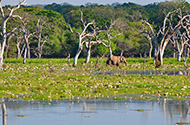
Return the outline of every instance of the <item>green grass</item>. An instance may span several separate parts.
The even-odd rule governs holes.
[[[127,68],[123,63],[118,67],[110,67],[105,64],[106,59],[99,60],[100,64],[97,68],[95,65],[96,59],[92,58],[92,63],[85,65],[80,64],[85,61],[83,59],[79,59],[77,67],[72,67],[72,64],[67,64],[67,59],[33,59],[27,60],[27,64],[22,64],[22,60],[10,59],[3,60],[5,63],[0,73],[0,97],[6,97],[11,100],[45,100],[52,101],[50,100],[69,99],[113,99],[117,100],[128,99],[161,99],[165,98],[172,99],[188,99],[190,96],[190,77],[186,76],[149,75],[140,75],[136,74],[128,75],[99,75],[94,75],[95,73],[104,72],[116,71],[135,70],[156,70],[152,63],[154,59],[146,59],[146,63],[144,65],[144,59],[140,59],[128,58],[127,61],[130,64]],[[177,62],[176,59],[164,59],[165,64],[157,70],[186,70],[183,65],[183,62]],[[50,72],[49,63],[52,60],[52,66],[53,72]]]

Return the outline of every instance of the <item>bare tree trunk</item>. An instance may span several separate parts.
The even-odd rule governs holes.
[[[177,61],[181,61],[182,54],[184,51],[184,45],[183,43],[180,51],[178,51]]]
[[[27,47],[27,56],[29,60],[30,58],[30,46],[28,40],[29,39],[25,36],[24,36]]]
[[[3,55],[6,42],[7,35],[6,34],[6,23],[7,22],[3,21],[3,29],[2,34],[3,32],[2,39],[3,40],[2,47],[0,44],[0,69],[2,67],[3,63]]]
[[[82,40],[85,39],[87,37],[94,37],[96,34],[96,32],[92,33],[91,32],[87,32],[89,26],[94,24],[94,20],[91,22],[86,24],[86,22],[84,22],[83,18],[83,14],[81,11],[81,21],[83,24],[84,28],[82,32],[81,33],[79,32],[75,32],[76,33],[78,34],[79,38],[79,43],[78,50],[74,58],[73,66],[76,67],[77,65],[77,61],[80,54],[83,48],[83,44],[86,42]],[[68,24],[69,27],[71,32],[74,33],[74,32],[72,29],[70,25]]]
[[[74,62],[73,65],[74,67],[77,66],[77,61],[81,52],[83,48],[82,45],[79,45],[77,52],[74,58]]]
[[[68,65],[70,62],[70,53],[69,53],[66,59],[68,60]]]
[[[120,54],[120,56],[123,56],[123,49]]]
[[[29,39],[33,34],[32,33],[28,34],[26,30],[27,30],[25,25],[28,24],[23,21],[22,23],[24,24],[21,26],[22,28],[23,35],[25,43],[26,43],[27,51],[27,56],[29,60],[31,56],[30,55],[30,46]]]
[[[150,46],[149,53],[149,58],[152,58],[152,54],[153,46]]]
[[[154,59],[153,64],[157,63],[156,62],[156,58],[159,57],[159,49],[160,51],[158,44],[157,38],[154,38],[153,42],[154,42],[155,49],[154,50]]]
[[[113,56],[111,46],[110,34],[109,36],[108,32],[107,30],[108,41],[109,43],[109,47],[110,57],[112,57]]]
[[[148,38],[150,48],[149,49],[149,58],[152,58],[152,53],[153,47],[151,37],[147,34],[146,33],[147,40]]]
[[[6,116],[7,118],[7,112],[5,103],[2,103],[1,105],[3,118],[3,125],[7,125]]]
[[[21,58],[21,51],[19,47],[18,46],[17,44],[17,59]]]
[[[40,52],[38,56],[39,56],[39,59],[41,59],[42,54]]]
[[[190,50],[188,46],[187,51],[187,58],[189,58]]]
[[[181,57],[183,55],[179,52],[178,51],[177,61],[181,61]]]
[[[25,48],[25,50],[23,60],[23,64],[26,64],[26,58],[27,52],[27,48]]]
[[[85,61],[86,64],[89,63],[90,58],[91,54],[91,46],[89,46],[88,49],[87,53],[86,62]]]
[[[22,53],[23,53],[23,49],[24,49],[26,44],[23,45],[22,52],[21,52],[20,46],[20,42],[17,42],[17,46],[16,44],[17,50],[17,59],[21,58]]]
[[[0,0],[0,5],[1,15],[3,19],[2,22],[2,45],[0,42],[0,69],[2,67],[3,63],[3,56],[6,43],[7,37],[6,27],[7,21],[10,19],[8,18],[15,16],[13,17],[18,17],[18,15],[13,15],[13,12],[18,9],[19,9],[21,5],[25,5],[26,0],[24,0],[21,2],[15,7],[11,9],[9,15],[7,16],[5,16],[4,11],[1,4],[2,0]]]
[[[163,64],[163,58],[164,52],[163,50],[160,54],[160,60],[162,66]]]
[[[9,43],[11,39],[15,36],[15,34],[11,34],[13,35],[10,35],[7,41],[7,43],[5,51],[5,60],[7,57],[7,55],[9,47]]]
[[[39,19],[37,24],[38,32],[39,36],[38,34],[38,50],[37,48],[38,54],[38,58],[41,59],[41,52],[40,48],[41,44],[41,30],[40,23],[40,19]]]
[[[176,14],[178,11],[181,15],[181,9],[177,9],[173,11],[168,13],[165,17],[165,19],[164,19],[162,28],[159,30],[157,35],[155,34],[153,29],[151,25],[146,21],[143,20],[143,22],[147,24],[149,27],[152,33],[151,32],[152,39],[154,43],[155,49],[155,56],[156,62],[155,60],[153,61],[157,63],[156,66],[157,67],[161,65],[163,65],[163,59],[164,51],[167,45],[171,38],[176,32],[177,31],[178,31],[181,26],[182,20],[182,18],[177,22],[179,23],[174,25],[176,26],[172,26],[173,23],[170,22],[172,22],[173,14]],[[160,32],[162,36],[162,39],[160,40],[160,44],[158,47],[158,41],[157,37],[158,39]],[[182,17],[182,15],[180,16]]]
[[[175,47],[174,45],[173,52],[173,58],[176,58],[176,52]]]
[[[111,46],[109,47],[110,57],[112,57],[113,56]]]
[[[37,51],[38,55],[37,53],[39,59],[41,59],[43,50],[44,43],[45,43],[47,39],[47,35],[44,39],[43,41],[42,38],[42,28],[40,24],[40,18],[37,23],[38,35],[38,46]]]

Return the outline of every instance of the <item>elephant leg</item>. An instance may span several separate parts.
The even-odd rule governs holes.
[[[114,66],[114,61],[112,60],[110,60],[110,66]]]
[[[108,61],[107,59],[106,64],[109,65],[109,60]]]
[[[118,66],[121,64],[119,63],[115,64]]]
[[[112,66],[112,60],[107,60],[106,64],[107,62],[107,66],[108,65]]]

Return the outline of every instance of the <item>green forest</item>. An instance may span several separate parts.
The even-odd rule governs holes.
[[[65,58],[69,56],[74,57],[76,53],[78,48],[79,38],[77,32],[82,32],[84,24],[94,21],[93,25],[87,28],[88,33],[94,32],[92,30],[96,28],[100,31],[107,30],[111,25],[113,21],[115,22],[113,26],[110,30],[109,35],[114,36],[111,40],[111,48],[113,52],[113,55],[118,55],[122,52],[125,57],[143,57],[145,52],[149,56],[153,55],[153,52],[149,54],[150,43],[143,32],[145,32],[146,28],[145,24],[141,23],[143,19],[150,23],[155,30],[158,30],[163,25],[163,21],[167,13],[175,10],[179,8],[182,8],[183,15],[187,14],[190,9],[190,4],[184,0],[175,0],[173,1],[167,1],[159,3],[154,3],[142,6],[134,3],[122,3],[124,4],[115,3],[108,5],[103,5],[93,4],[89,3],[85,5],[77,6],[71,5],[67,3],[59,4],[54,3],[49,5],[23,6],[13,13],[22,17],[22,20],[18,18],[11,18],[7,23],[7,28],[8,36],[5,49],[4,56],[6,58],[18,58],[18,48],[20,49],[21,57],[23,56],[25,43],[22,39],[24,33],[28,38],[28,43],[30,51],[28,51],[30,54],[29,58],[37,58],[40,56],[37,54],[39,35],[39,26],[41,35],[40,37],[43,42],[44,39],[44,45],[42,49],[42,58]],[[90,53],[92,57],[103,56],[109,56],[109,49],[101,44],[92,44]],[[171,42],[169,42],[165,51],[164,57],[173,57],[173,51],[175,48]],[[88,37],[84,40],[90,40],[94,41],[103,39],[107,39],[105,33],[98,33],[95,38]],[[80,57],[85,58],[87,54],[88,48],[83,43],[83,48]],[[12,7],[8,5],[4,7],[5,13]],[[105,44],[108,45],[109,43],[105,41]],[[72,29],[75,32],[71,32],[71,27]]]

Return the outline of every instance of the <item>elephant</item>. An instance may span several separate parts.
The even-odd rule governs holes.
[[[119,66],[121,62],[123,62],[127,65],[125,66],[128,66],[128,64],[124,56],[111,56],[113,57],[109,57],[107,61],[106,60],[107,65],[114,66],[115,65]]]

